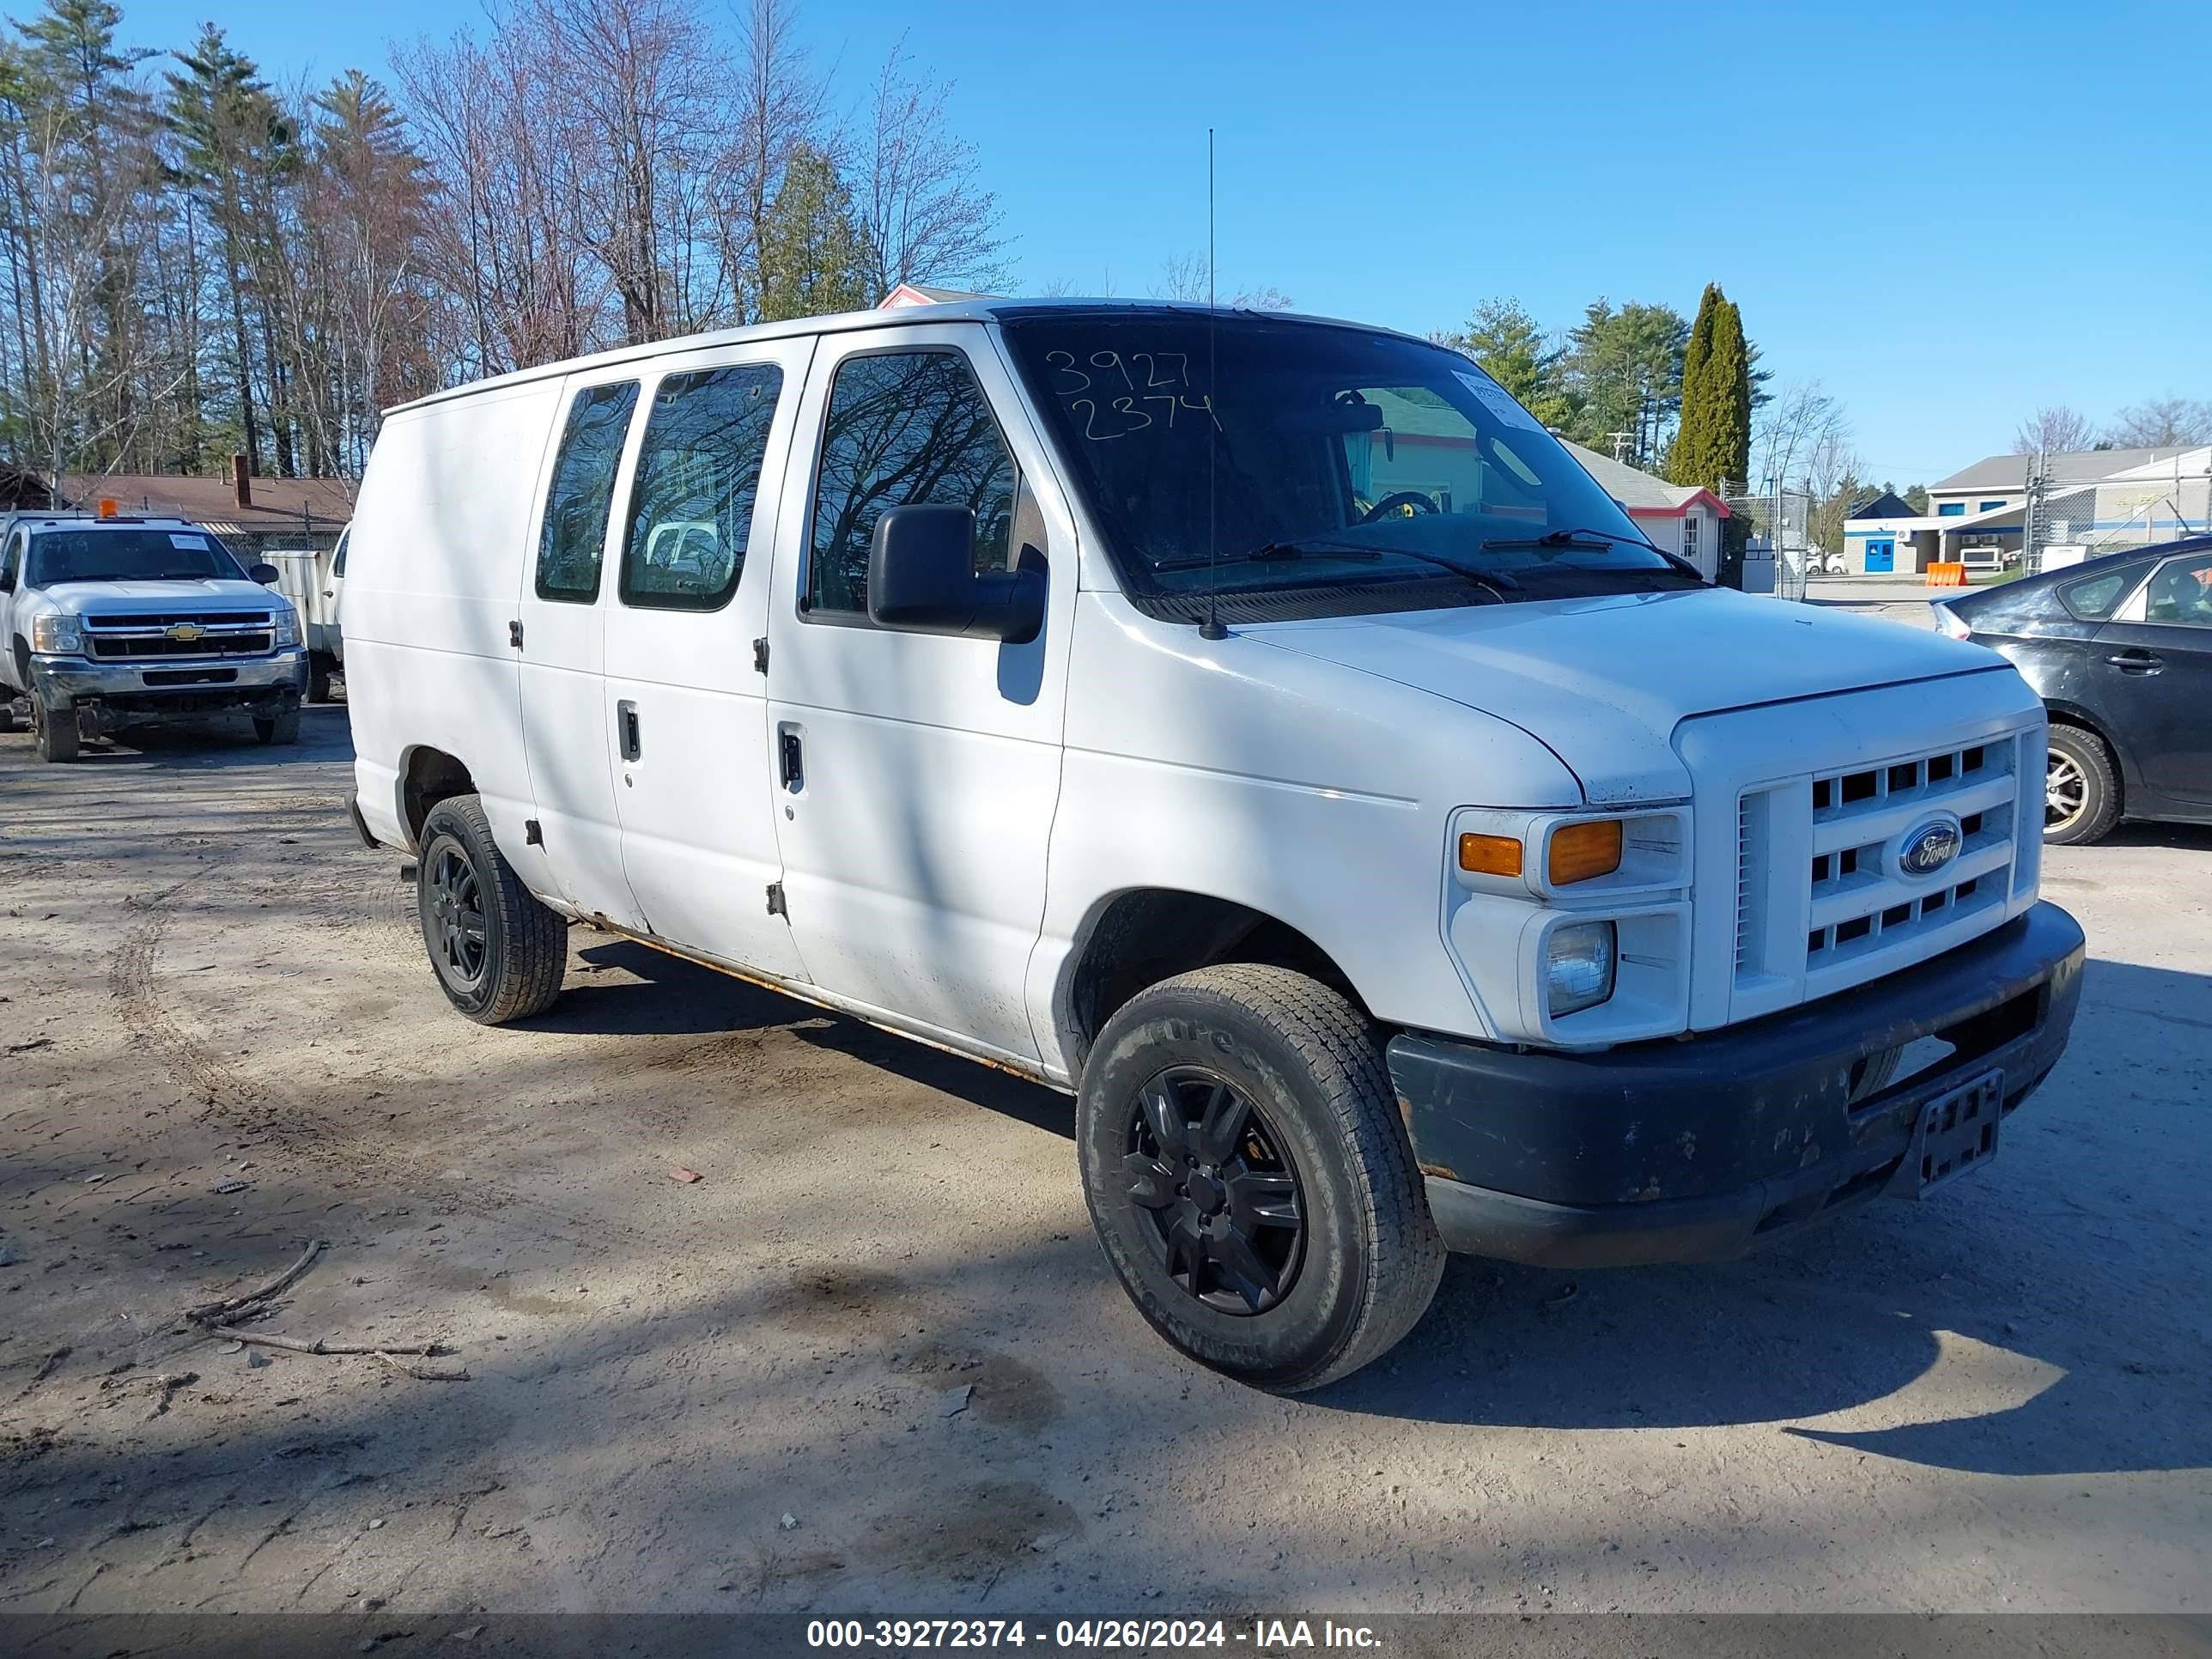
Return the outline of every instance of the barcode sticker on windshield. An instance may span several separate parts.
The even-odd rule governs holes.
[[[1509,425],[1529,430],[1541,430],[1540,425],[1500,386],[1483,373],[1454,370],[1454,374],[1492,413]]]
[[[208,544],[204,537],[195,535],[172,533],[169,538],[175,548],[205,551]]]

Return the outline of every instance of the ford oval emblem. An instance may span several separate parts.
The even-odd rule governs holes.
[[[1963,844],[1963,830],[1958,819],[1947,816],[1920,823],[1906,834],[1899,846],[1896,858],[1901,872],[1908,877],[1926,878],[1940,872],[1955,860]]]

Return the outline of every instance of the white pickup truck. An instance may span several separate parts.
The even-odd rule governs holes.
[[[301,617],[309,665],[307,702],[316,704],[331,702],[331,678],[343,671],[343,654],[341,611],[349,531],[342,532],[332,548],[267,550],[262,557],[277,571],[276,590],[290,600]]]
[[[1315,1388],[1383,1352],[1420,1316],[1450,1249],[1575,1267],[1720,1257],[1881,1194],[1911,1195],[1989,1162],[2003,1122],[2057,1060],[2077,1006],[2083,935],[2038,892],[2045,715],[2036,696],[1995,653],[1897,625],[1715,590],[1645,538],[1559,443],[1467,358],[1376,327],[1155,305],[972,303],[795,322],[639,347],[454,389],[391,413],[359,493],[345,620],[361,836],[415,855],[425,947],[448,999],[477,1021],[527,1018],[559,994],[571,922],[626,935],[1072,1091],[1082,1188],[1110,1265],[1147,1321],[1194,1359],[1267,1389]]]
[[[48,762],[76,759],[82,739],[128,726],[245,712],[262,743],[296,743],[307,668],[297,613],[289,600],[270,590],[278,574],[266,563],[243,568],[219,538],[199,525],[175,519],[23,515],[9,523],[0,546],[0,634],[8,647],[1,667],[0,730],[13,729],[19,704],[32,724],[39,754]]]

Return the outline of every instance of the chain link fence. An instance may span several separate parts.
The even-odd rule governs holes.
[[[2029,574],[2135,547],[2155,544],[2212,529],[2212,447],[2187,450],[2116,470],[2097,468],[2095,456],[2039,456],[2029,466],[2022,527],[2024,573]]]
[[[1817,573],[1815,563],[1820,556],[1809,541],[1808,528],[1815,501],[1808,492],[1790,489],[1756,493],[1737,487],[1723,493],[1744,550],[1744,586],[1746,590],[1796,601],[1805,599],[1808,576]]]

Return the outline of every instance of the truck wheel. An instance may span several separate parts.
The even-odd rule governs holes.
[[[443,990],[456,1008],[478,1024],[496,1024],[538,1015],[551,1005],[561,991],[568,950],[566,922],[529,892],[497,848],[477,796],[451,796],[433,807],[423,826],[416,874],[418,915],[427,950]]]
[[[1086,1202],[1108,1260],[1141,1314],[1169,1341],[1197,1362],[1262,1389],[1287,1393],[1315,1389],[1349,1374],[1389,1349],[1419,1321],[1439,1281],[1446,1256],[1398,1116],[1380,1042],[1371,1024],[1342,995],[1304,975],[1268,965],[1229,964],[1185,974],[1139,993],[1109,1020],[1082,1071],[1076,1134]]]
[[[309,703],[324,704],[331,702],[332,659],[325,653],[311,653],[309,660],[310,672],[307,699]]]
[[[80,734],[74,708],[67,706],[58,710],[47,708],[44,700],[34,692],[31,697],[33,725],[37,752],[41,760],[56,763],[77,760],[80,751]]]
[[[300,741],[301,715],[298,708],[294,708],[270,717],[254,716],[252,723],[257,738],[263,744],[292,744]]]
[[[2120,817],[2120,792],[2110,751],[2100,738],[2079,727],[2054,724],[2050,727],[2047,747],[2045,842],[2054,845],[2081,845],[2098,842],[2111,831]]]

